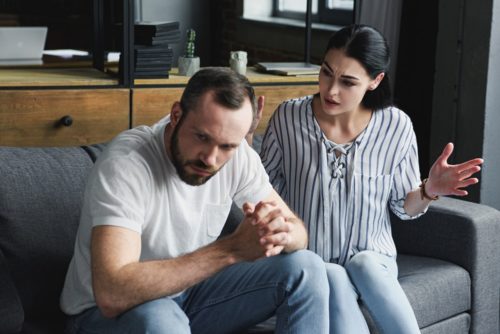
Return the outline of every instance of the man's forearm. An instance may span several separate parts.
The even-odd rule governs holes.
[[[188,254],[172,259],[128,263],[112,274],[102,272],[98,266],[93,266],[94,280],[94,290],[96,297],[96,301],[105,316],[113,317],[141,303],[178,293],[208,278],[228,266],[239,260],[229,253],[230,245],[226,240],[221,240]]]

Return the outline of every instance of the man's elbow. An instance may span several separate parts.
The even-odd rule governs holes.
[[[113,318],[119,315],[124,312],[126,308],[123,303],[118,300],[118,298],[111,293],[107,291],[101,291],[94,289],[95,302],[102,315],[107,318]]]

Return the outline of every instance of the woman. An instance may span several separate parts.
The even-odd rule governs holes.
[[[342,29],[333,35],[328,44],[319,75],[319,94],[288,101],[281,104],[271,119],[262,144],[261,157],[272,182],[280,194],[305,222],[309,233],[309,248],[321,255],[326,263],[331,292],[330,303],[330,321],[331,333],[369,333],[366,322],[358,306],[357,299],[361,298],[382,333],[420,333],[413,311],[397,279],[396,248],[392,238],[388,207],[401,219],[413,219],[424,213],[430,202],[442,195],[466,195],[465,187],[478,182],[472,175],[480,170],[481,159],[474,159],[458,165],[448,165],[447,160],[454,148],[451,143],[446,145],[441,155],[430,169],[429,177],[421,181],[419,169],[416,137],[409,117],[393,105],[387,73],[390,58],[387,43],[379,32],[369,26],[353,25]]]

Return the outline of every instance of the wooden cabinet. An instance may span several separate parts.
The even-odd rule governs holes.
[[[262,118],[256,131],[259,135],[264,133],[270,118],[278,106],[284,101],[291,99],[314,94],[318,91],[317,84],[312,85],[287,85],[265,86],[259,86],[255,87],[256,96],[265,96],[265,106]]]
[[[169,87],[165,88],[134,88],[132,92],[132,107],[133,111],[132,116],[132,128],[141,125],[151,125],[170,113],[171,108],[173,103],[180,100],[184,88],[180,87]]]
[[[126,88],[118,88],[118,80],[109,75],[88,67],[62,68],[44,67],[12,68],[0,68],[0,145],[7,146],[62,146],[83,145],[108,141],[119,133],[130,127],[130,90]]]
[[[130,127],[130,90],[126,88],[119,88],[117,79],[107,74],[88,67],[56,68],[44,66],[40,67],[14,68],[0,68],[0,145],[7,146],[65,146],[82,145],[105,142]]]
[[[151,125],[169,113],[172,105],[175,101],[179,101],[184,88],[137,88],[133,90],[133,103],[132,126],[145,125]],[[254,87],[256,96],[265,96],[265,106],[262,119],[257,129],[256,133],[263,134],[270,118],[272,114],[281,102],[293,98],[313,94],[317,92],[317,85],[282,85],[262,86],[258,86]]]
[[[169,113],[173,103],[180,100],[183,91],[183,87],[187,82],[188,78],[179,76],[174,72],[169,79],[160,81],[166,86],[159,88],[148,88],[148,80],[136,80],[136,84],[141,85],[133,89],[132,98],[132,126],[145,125],[151,125]],[[262,119],[256,133],[263,134],[270,117],[280,103],[286,100],[307,95],[314,94],[318,91],[317,76],[291,77],[280,76],[258,73],[250,67],[247,71],[247,76],[254,87],[256,96],[265,96],[265,106]]]
[[[81,145],[105,142],[111,139],[123,130],[140,125],[151,125],[169,113],[174,102],[179,101],[188,78],[171,73],[170,79],[136,80],[132,88],[119,88],[117,81],[105,74],[92,69],[38,69],[20,71],[0,69],[0,146],[64,146]],[[256,133],[263,133],[270,117],[279,104],[288,99],[317,93],[317,77],[286,77],[262,74],[249,69],[247,75],[255,90],[257,96],[264,95],[266,99],[264,115]]]
[[[72,90],[52,89],[48,90],[0,90],[0,145],[9,146],[56,146],[81,145],[104,142],[111,139],[119,133],[129,128],[129,89]]]

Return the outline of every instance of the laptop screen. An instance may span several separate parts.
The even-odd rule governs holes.
[[[41,62],[42,55],[44,48],[47,32],[47,27],[0,27],[0,61],[4,62],[23,63],[34,62]]]

